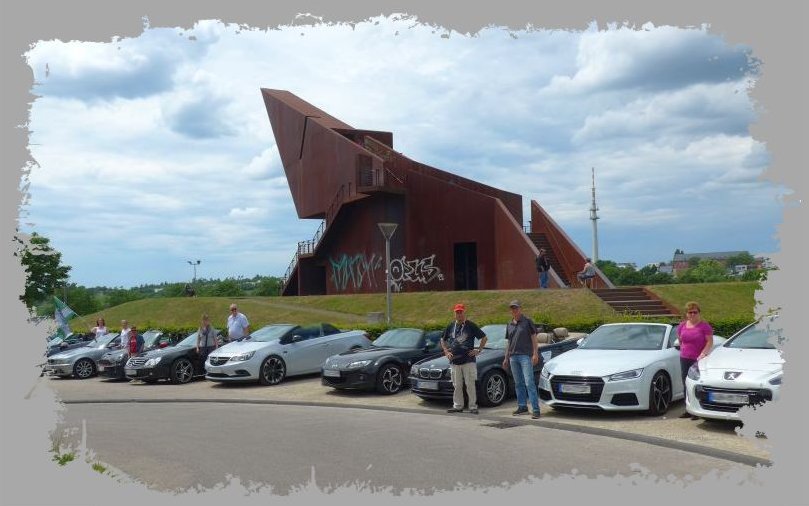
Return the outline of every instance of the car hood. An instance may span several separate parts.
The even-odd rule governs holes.
[[[71,349],[58,353],[52,355],[48,358],[57,359],[63,359],[72,358],[79,355],[85,354],[89,352],[96,351],[94,347],[83,346]]]
[[[782,370],[784,361],[778,349],[751,349],[722,347],[716,349],[709,355],[701,360],[699,364],[700,370],[708,371],[717,370],[725,371],[727,370],[740,371],[763,372],[769,374]]]
[[[416,365],[420,367],[426,367],[436,369],[444,369],[449,368],[450,364],[448,359],[442,354],[440,356],[419,361]],[[480,355],[476,357],[477,362],[492,360],[502,360],[505,356],[505,350],[501,349],[495,349],[485,348]]]
[[[218,348],[210,353],[211,356],[231,356],[267,348],[274,346],[280,346],[278,338],[270,341],[260,342],[248,340],[232,342]]]
[[[661,350],[626,350],[574,349],[560,355],[548,361],[545,366],[550,374],[557,375],[592,376],[601,377],[634,369],[645,368],[654,362],[663,358]]]
[[[351,350],[329,357],[326,362],[330,365],[341,366],[360,360],[375,360],[382,357],[394,355],[401,353],[414,352],[419,350],[411,348],[379,347],[371,347],[371,348]]]
[[[104,358],[116,359],[124,355],[128,355],[128,350],[122,348],[122,349],[115,350],[104,353],[105,354],[101,357]]]
[[[189,346],[184,346],[180,347],[174,346],[175,347],[170,347],[151,350],[144,352],[138,354],[137,357],[145,357],[148,359],[152,358],[169,356],[175,354],[180,355],[193,348]]]

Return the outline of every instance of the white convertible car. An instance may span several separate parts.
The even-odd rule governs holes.
[[[731,420],[740,420],[739,411],[742,407],[750,405],[755,406],[778,398],[783,375],[783,359],[774,342],[782,342],[781,330],[773,324],[778,315],[765,317],[746,327],[727,340],[724,344],[689,369],[686,381],[686,409],[692,415],[705,418]]]
[[[642,410],[654,415],[661,415],[667,411],[672,401],[682,399],[684,395],[677,338],[676,326],[657,323],[617,323],[602,325],[585,337],[577,348],[560,355],[547,362],[541,372],[539,386],[540,399],[552,407],[587,408],[614,411]],[[714,345],[724,342],[723,338],[714,335]]]
[[[311,326],[281,325],[269,325],[254,332],[248,337],[225,345],[211,352],[205,363],[206,379],[221,382],[250,381],[268,385],[278,384],[288,376],[320,372],[322,365],[329,356],[355,349],[370,347],[371,342],[362,330],[355,330],[343,332],[331,325],[326,323]]]

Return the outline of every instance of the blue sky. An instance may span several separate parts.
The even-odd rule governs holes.
[[[268,31],[204,20],[189,28],[146,28],[141,36],[107,42],[39,41],[25,56],[35,79],[30,118],[30,150],[36,163],[24,181],[30,197],[20,211],[21,230],[49,236],[71,270],[72,283],[127,287],[150,282],[189,280],[193,271],[186,261],[201,259],[197,277],[282,276],[299,240],[310,239],[320,222],[297,219],[259,88],[286,89],[357,128],[393,131],[395,149],[416,160],[523,195],[526,224],[530,199],[536,199],[588,255],[591,251],[590,170],[595,167],[599,202],[599,258],[639,264],[670,260],[676,247],[688,252],[747,250],[755,254],[779,251],[775,228],[781,221],[785,189],[760,178],[771,158],[765,145],[750,136],[748,128],[760,112],[748,93],[761,72],[752,47],[729,44],[706,28],[592,26],[583,31],[529,29],[515,32],[493,26],[471,35],[422,24],[414,17],[390,16],[359,23],[287,26]]]

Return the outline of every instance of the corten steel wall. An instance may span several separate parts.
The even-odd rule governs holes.
[[[523,231],[521,226],[499,201],[495,207],[495,248],[497,260],[497,284],[499,289],[515,289],[539,286],[535,261],[539,251]],[[552,282],[548,285],[552,287],[558,287]],[[530,280],[530,286],[526,286],[526,280]]]
[[[377,224],[381,222],[391,222],[400,224],[391,239],[391,259],[401,257],[404,253],[406,231],[404,225],[404,197],[401,195],[378,193],[359,202],[344,205],[315,253],[326,270],[325,288],[327,294],[364,293],[385,292],[385,240]]]

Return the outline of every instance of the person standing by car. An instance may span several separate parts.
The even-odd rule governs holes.
[[[138,333],[136,326],[133,325],[130,329],[129,334],[128,344],[129,348],[129,352],[130,358],[141,352],[143,348],[144,342],[143,336]]]
[[[453,397],[453,408],[446,410],[450,413],[462,412],[464,404],[463,390],[465,384],[468,400],[469,413],[478,414],[476,385],[477,371],[476,356],[480,354],[485,346],[487,338],[478,326],[470,320],[466,319],[464,304],[459,303],[454,306],[455,320],[446,327],[441,339],[441,344],[445,355],[450,361],[451,376],[454,390]],[[477,349],[474,345],[475,339],[479,339],[480,343]]]
[[[91,329],[91,331],[94,335],[96,339],[99,339],[108,332],[105,322],[104,318],[98,318],[96,322],[96,326]]]
[[[713,328],[701,318],[701,311],[698,303],[692,301],[685,304],[686,319],[678,325],[677,330],[680,346],[680,359],[682,382],[685,389],[685,382],[688,371],[691,366],[710,353],[713,345]],[[691,417],[690,413],[686,412],[681,415],[681,419]]]
[[[227,319],[228,341],[232,342],[245,336],[249,335],[249,321],[245,315],[238,311],[238,306],[234,303],[230,305],[230,314]]]
[[[120,343],[120,347],[124,349],[128,349],[129,343],[130,328],[127,320],[121,320]]]
[[[540,413],[536,384],[534,376],[534,366],[539,363],[537,328],[531,319],[522,314],[521,303],[514,299],[509,305],[513,317],[506,327],[506,337],[508,344],[503,364],[504,370],[510,368],[514,379],[518,408],[511,414],[518,415],[528,413],[527,403],[530,399],[532,409],[532,419],[539,419]]]
[[[550,264],[546,254],[546,250],[543,248],[539,250],[539,254],[536,260],[536,267],[539,274],[539,282],[540,288],[548,288],[548,279],[550,268]]]
[[[196,345],[196,350],[202,360],[204,361],[211,350],[215,349],[217,345],[215,330],[210,324],[210,320],[208,314],[203,314],[202,317],[201,325],[198,330]]]

